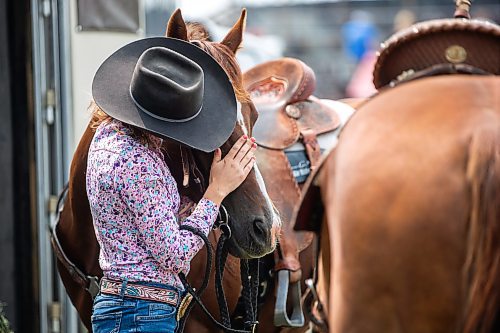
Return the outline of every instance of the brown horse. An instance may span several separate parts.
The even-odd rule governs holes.
[[[259,170],[255,167],[243,184],[226,198],[223,203],[231,217],[232,236],[229,241],[229,252],[224,283],[228,303],[230,311],[234,310],[241,289],[239,263],[236,258],[253,258],[263,256],[274,249],[279,223],[279,219],[266,192]],[[93,129],[87,128],[75,152],[71,166],[67,196],[56,231],[62,248],[69,259],[86,275],[99,277],[103,274],[98,263],[99,246],[94,235],[92,220],[85,188],[85,175],[88,149],[93,136]],[[235,54],[241,43],[247,11],[243,11],[240,18],[221,43],[197,41],[197,45],[214,57],[226,71],[232,82],[238,99],[241,104],[240,119],[228,141],[221,148],[224,155],[231,148],[233,143],[244,133],[251,134],[252,127],[257,117],[256,111],[241,85],[241,72],[235,59]],[[200,199],[207,185],[213,155],[188,149],[188,176],[189,184],[187,188],[179,186],[181,192],[196,201]],[[68,294],[86,327],[91,330],[90,320],[92,304],[91,296],[72,278],[72,274],[62,262],[57,261],[58,269]],[[167,28],[167,36],[185,40],[199,39],[201,32],[196,26],[186,26],[179,9],[172,15]],[[166,161],[178,183],[182,185],[186,178],[181,161],[181,149],[177,144],[166,143],[164,148],[168,152]],[[186,332],[213,332],[216,328],[195,307],[186,325]],[[204,277],[206,250],[202,250],[192,262],[188,280],[194,287],[198,287]],[[207,307],[218,318],[218,307],[215,296],[215,291],[209,287],[202,298]],[[208,236],[214,247],[220,233],[216,231]],[[194,176],[190,173],[193,169],[201,171]],[[201,182],[201,186],[197,183],[195,177]],[[213,287],[214,275],[211,279]]]
[[[259,148],[256,155],[269,194],[279,212],[283,223],[279,242],[280,246],[275,252],[261,259],[265,274],[261,278],[262,289],[259,312],[259,332],[304,332],[309,330],[309,318],[305,304],[311,301],[311,293],[307,294],[305,281],[314,277],[313,270],[315,264],[313,234],[294,232],[291,219],[294,208],[299,202],[303,182],[310,169],[314,168],[320,156],[320,151],[326,151],[334,147],[341,128],[354,111],[353,106],[358,104],[360,100],[335,101],[319,99],[312,95],[317,83],[313,70],[300,60],[292,58],[282,58],[260,64],[243,74],[243,82],[259,113],[259,119],[252,130]]]
[[[500,77],[454,75],[420,79],[382,92],[363,105],[344,128],[335,152],[329,156],[314,183],[319,184],[320,191],[313,185],[308,190],[297,218],[297,227],[304,228],[314,193],[321,194],[327,223],[323,223],[324,258],[329,287],[328,313],[330,332],[494,332],[500,327]]]

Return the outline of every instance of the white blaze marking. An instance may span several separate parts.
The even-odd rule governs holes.
[[[262,176],[258,167],[257,164],[254,164],[254,169],[257,181],[259,185],[261,191],[266,200],[268,207],[271,211],[272,213],[273,227],[277,227],[281,226],[281,221],[269,196]]]
[[[248,130],[246,127],[244,119],[242,112],[242,107],[240,102],[237,102],[237,121],[240,126],[242,129],[245,135],[248,135]]]
[[[272,212],[273,228],[281,226],[281,220],[269,196],[262,176],[256,162],[253,167],[255,172],[257,181],[260,189],[265,199],[268,206],[268,209]],[[242,106],[240,102],[237,102],[237,122],[241,127],[245,135],[248,135],[248,130],[246,126],[242,112]]]

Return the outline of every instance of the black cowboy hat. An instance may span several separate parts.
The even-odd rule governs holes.
[[[221,146],[229,137],[233,130],[236,122],[236,98],[231,82],[222,67],[208,54],[193,44],[175,38],[155,37],[135,41],[124,46],[115,52],[103,62],[95,74],[92,86],[92,94],[95,102],[105,113],[123,122],[149,131],[160,136],[174,140],[201,151],[210,152]]]

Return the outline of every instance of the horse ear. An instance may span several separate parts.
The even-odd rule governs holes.
[[[229,48],[235,55],[242,42],[243,37],[243,33],[245,29],[246,21],[246,9],[244,8],[241,13],[241,15],[239,19],[231,29],[225,37],[221,43]]]
[[[188,41],[187,29],[186,24],[182,16],[180,8],[177,8],[174,12],[170,18],[167,26],[166,33],[165,32],[166,37],[170,37]]]

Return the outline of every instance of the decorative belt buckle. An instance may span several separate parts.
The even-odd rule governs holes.
[[[180,320],[184,315],[187,309],[193,298],[193,296],[188,292],[183,298],[179,306],[179,308],[177,314],[177,321],[181,321]]]

